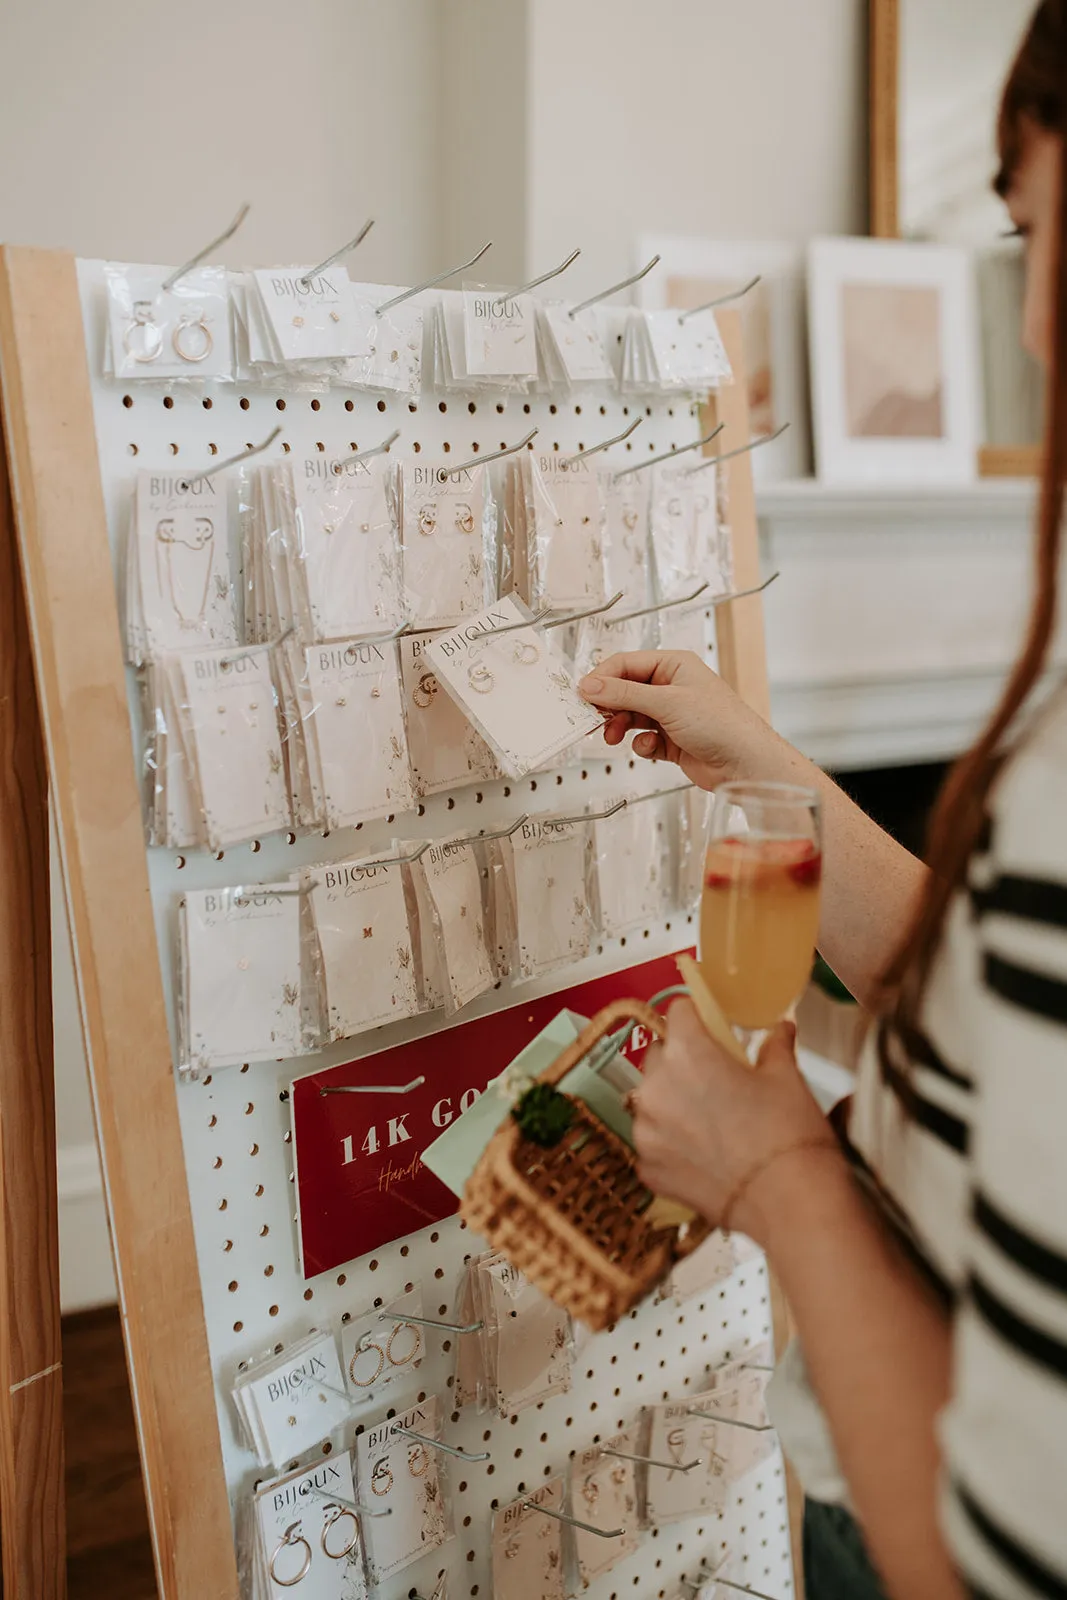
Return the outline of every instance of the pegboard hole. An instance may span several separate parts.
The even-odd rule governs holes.
[[[239,1285],[237,1280],[231,1280],[228,1285],[228,1291],[231,1293],[237,1292]]]
[[[223,1246],[223,1253],[228,1253],[232,1251],[233,1247],[233,1240],[225,1240]]]

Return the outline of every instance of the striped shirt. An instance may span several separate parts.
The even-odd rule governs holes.
[[[922,1025],[931,1049],[899,1076],[883,1077],[873,1046],[866,1053],[852,1110],[849,1138],[899,1212],[921,1257],[952,1298],[954,1330],[953,1393],[940,1424],[944,1455],[943,1522],[960,1571],[974,1595],[991,1600],[1067,1599],[1067,696],[1060,696],[1045,712],[998,778],[991,800],[989,837],[970,865],[967,890],[954,901],[927,994]]]

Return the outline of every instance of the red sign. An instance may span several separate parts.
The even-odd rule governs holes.
[[[421,1164],[421,1154],[563,1008],[588,1017],[617,997],[648,998],[680,981],[673,957],[665,957],[508,1009],[297,1080],[292,1087],[293,1142],[304,1277],[326,1272],[457,1212],[457,1198]],[[407,1095],[321,1095],[322,1087],[357,1083],[402,1085],[422,1076],[425,1084]]]

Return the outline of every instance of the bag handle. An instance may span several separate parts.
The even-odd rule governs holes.
[[[666,1032],[663,1017],[645,1002],[634,998],[614,1000],[594,1016],[576,1040],[565,1049],[539,1077],[538,1082],[555,1087],[588,1054],[590,1050],[621,1023],[636,1022],[647,1028],[655,1039],[662,1042]]]

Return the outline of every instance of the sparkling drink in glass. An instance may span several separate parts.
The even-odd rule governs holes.
[[[699,962],[705,982],[730,1023],[747,1033],[769,1029],[786,1016],[804,992],[812,969],[819,919],[822,860],[819,798],[813,790],[773,783],[728,783],[716,792],[706,852],[701,904]]]

